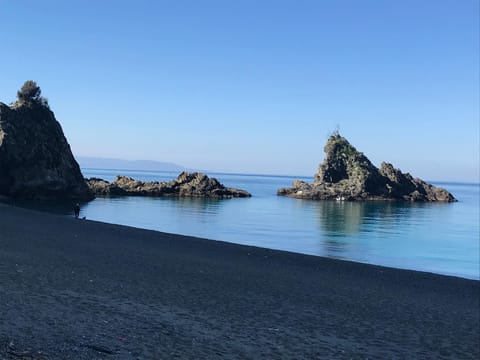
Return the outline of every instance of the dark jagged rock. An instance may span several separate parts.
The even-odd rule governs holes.
[[[452,202],[457,200],[446,190],[427,183],[420,179],[414,178],[409,174],[405,174],[388,163],[382,163],[380,169],[376,168],[364,154],[358,151],[343,137],[338,134],[334,134],[329,139],[324,149],[326,154],[325,160],[320,166],[312,184],[297,180],[293,182],[292,188],[278,189],[278,194],[302,199],[335,200],[391,200],[414,201],[431,201]]]
[[[45,101],[19,101],[10,106],[0,102],[0,195],[12,198],[35,199],[48,199],[63,200],[67,199],[88,200],[93,199],[93,194],[86,185],[78,164],[73,156],[69,145],[58,122]]]
[[[92,177],[93,178],[86,179],[87,184],[92,192],[97,195],[104,196],[128,195],[127,191],[122,189],[114,183],[110,183],[107,181],[100,178],[96,178]]]
[[[182,172],[176,179],[169,182],[145,182],[124,176],[117,176],[114,182],[110,183],[102,179],[94,178],[87,179],[87,183],[91,190],[97,195],[104,195],[102,196],[115,195],[144,196],[189,197],[223,198],[244,197],[251,197],[249,193],[243,190],[226,187],[214,178],[210,178],[204,174],[196,172],[192,173]]]

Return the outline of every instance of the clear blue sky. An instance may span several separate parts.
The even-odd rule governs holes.
[[[37,81],[61,124],[75,155],[144,159],[175,162],[187,167],[230,172],[313,175],[324,156],[323,147],[329,134],[339,126],[341,134],[377,165],[383,160],[426,180],[479,181],[479,0],[290,0],[239,0],[103,1],[0,0],[0,101],[7,103],[15,100],[16,92],[27,78]]]

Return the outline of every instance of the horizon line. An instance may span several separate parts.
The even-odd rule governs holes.
[[[315,175],[296,175],[278,174],[256,173],[249,173],[233,172],[198,169],[186,168],[178,170],[166,170],[144,169],[132,169],[110,168],[103,168],[81,167],[80,165],[80,169],[91,170],[123,171],[132,172],[141,172],[148,173],[146,172],[169,173],[175,173],[179,171],[194,172],[198,172],[207,174],[226,175],[234,175],[256,177],[254,176],[265,177],[275,177],[298,178],[314,178]],[[429,183],[453,184],[477,186],[480,186],[480,182],[461,180],[423,180]]]

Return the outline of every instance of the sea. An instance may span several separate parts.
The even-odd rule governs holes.
[[[134,197],[99,197],[90,202],[82,204],[80,216],[93,220],[204,238],[299,253],[405,269],[409,269],[480,280],[480,184],[437,182],[432,183],[450,191],[459,201],[454,203],[353,202],[301,200],[276,195],[278,189],[290,186],[295,179],[311,182],[314,177],[301,177],[245,174],[207,173],[227,186],[243,189],[253,194],[251,198],[217,199]],[[178,172],[136,171],[82,168],[82,173],[86,178],[95,177],[111,181],[119,174],[145,181],[170,181],[178,176]],[[66,216],[73,216],[73,209],[70,205],[35,204],[37,208],[62,214]]]

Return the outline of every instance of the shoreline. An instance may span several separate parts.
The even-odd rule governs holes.
[[[380,269],[387,269],[411,272],[422,274],[454,278],[458,279],[475,281],[480,283],[480,278],[463,276],[454,274],[442,273],[438,273],[431,271],[416,269],[398,267],[359,261],[347,259],[337,258],[319,255],[292,251],[238,243],[232,241],[228,241],[191,235],[160,231],[152,228],[146,228],[92,219],[80,216],[78,220],[107,225],[122,227],[136,230],[156,233],[160,236],[163,235],[202,241],[215,242],[220,245],[229,245],[238,246],[242,248],[251,248],[263,251],[270,251],[283,253],[295,256],[304,256],[316,258],[327,261],[342,262],[369,266]],[[20,205],[13,205],[6,202],[2,202],[0,197],[0,206],[4,206],[33,212],[48,215],[69,219],[74,218],[73,214],[66,214],[63,212],[54,213],[46,209],[38,208],[38,209]]]
[[[387,263],[363,261],[344,257],[331,257],[325,256],[311,252],[301,252],[293,250],[287,250],[280,248],[263,247],[262,245],[256,245],[247,243],[237,242],[235,240],[229,241],[217,238],[209,238],[200,236],[193,234],[184,234],[173,232],[166,232],[154,227],[141,227],[125,224],[87,218],[84,220],[114,225],[130,227],[142,230],[147,230],[162,233],[196,238],[223,243],[236,244],[243,246],[249,246],[281,251],[293,254],[307,255],[317,257],[357,263],[395,269],[404,270],[434,274],[478,281],[480,281],[480,274],[476,273],[440,272],[436,272],[430,269],[424,269],[420,267],[401,267],[401,265],[396,266],[395,264]],[[21,200],[13,200],[9,198],[0,196],[0,205],[11,206],[20,208],[54,215],[67,217],[74,216],[71,214],[71,202],[66,203],[59,209],[50,207],[46,201],[35,202],[36,206],[32,206],[32,202]],[[98,198],[104,198],[102,195]],[[80,219],[83,216],[81,212]]]
[[[81,220],[0,204],[0,360],[14,358],[13,352],[27,352],[35,359],[90,359],[94,358],[133,359],[139,358],[226,359],[274,358],[285,359],[339,358],[476,358],[480,355],[478,334],[480,329],[480,281],[413,270],[406,270],[209,240],[87,220]]]

